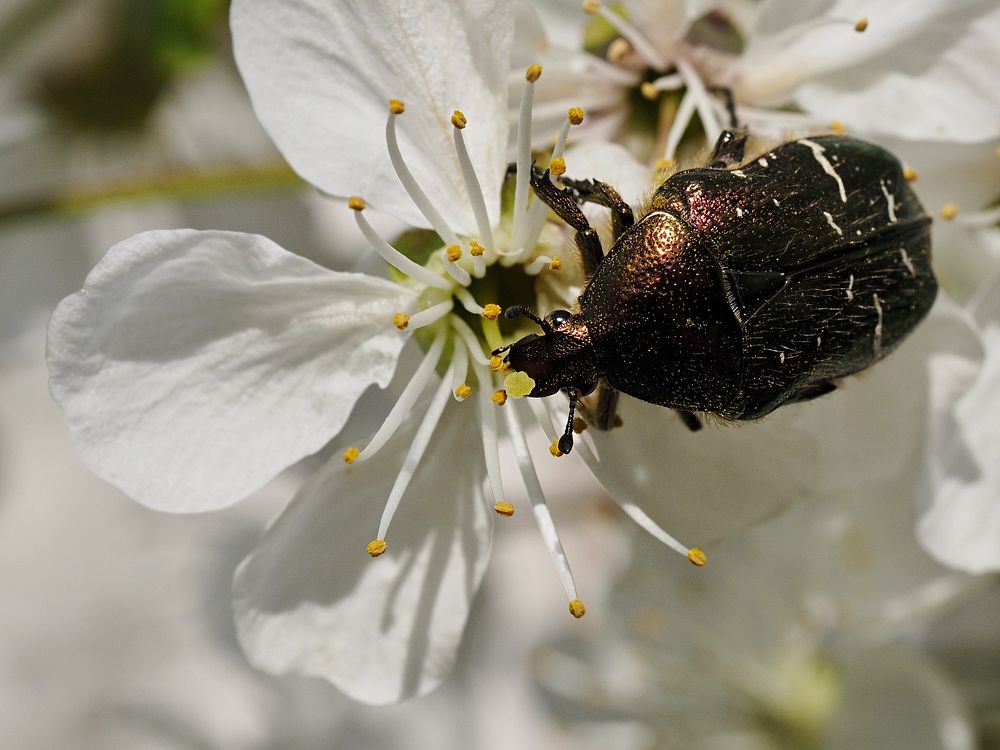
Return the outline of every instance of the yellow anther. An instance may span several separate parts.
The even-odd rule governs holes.
[[[463,401],[469,397],[472,393],[472,389],[468,385],[463,383],[456,388],[454,392],[456,397]]]
[[[494,392],[491,398],[494,403],[499,406],[503,406],[507,400],[507,392],[501,389]]]
[[[571,107],[568,111],[568,120],[573,126],[579,125],[584,121],[585,115],[584,110],[579,107]]]
[[[504,383],[504,387],[509,397],[517,399],[528,396],[535,386],[535,381],[523,371],[516,371],[505,377]]]
[[[573,421],[573,429],[574,433],[579,434],[583,432],[587,429],[587,422],[583,419],[579,417],[575,417]]]
[[[452,262],[456,262],[460,259],[462,255],[462,251],[459,245],[451,245],[446,248],[446,253],[448,260]]]
[[[377,557],[383,554],[387,550],[387,545],[385,541],[379,539],[375,539],[366,546],[366,550],[370,556]]]
[[[353,210],[358,211],[363,211],[366,207],[366,202],[362,197],[358,196],[350,196],[348,200],[348,207]]]
[[[549,446],[549,450],[550,454],[554,457],[561,457],[563,454],[559,448],[558,444],[558,440],[554,440]]]
[[[914,182],[919,178],[919,174],[916,170],[906,165],[903,169],[903,175],[905,180],[909,182]]]
[[[345,463],[351,464],[359,457],[360,453],[358,449],[354,447],[350,447],[341,455]]]
[[[957,204],[953,202],[948,202],[941,208],[940,213],[941,218],[947,221],[953,220],[959,214],[959,208]]]
[[[659,97],[660,91],[652,82],[648,81],[642,83],[640,90],[643,97],[654,102]]]
[[[585,12],[593,14],[598,13],[601,7],[601,3],[597,0],[583,0],[582,4],[582,8]]]
[[[483,308],[481,315],[484,318],[488,320],[497,320],[502,311],[501,307],[499,305],[492,303],[488,303]]]
[[[503,355],[493,355],[490,359],[490,369],[494,372],[501,372],[509,369],[509,364],[504,359]]]
[[[692,548],[687,555],[689,561],[694,565],[698,567],[704,567],[707,563],[708,559],[706,554],[700,548]]]
[[[854,29],[856,32],[861,33],[865,31],[868,27],[868,21],[867,17],[862,17],[855,23]]]
[[[844,135],[846,132],[846,127],[844,123],[838,120],[832,120],[829,124],[830,131],[834,134],[839,135]]]
[[[526,70],[525,77],[528,82],[536,82],[541,75],[542,67],[537,64],[531,64]]]
[[[606,56],[609,61],[613,63],[621,63],[633,50],[631,44],[625,39],[621,37],[616,37],[609,45],[607,49]]]
[[[554,256],[551,261],[549,265],[550,270],[554,271],[558,271],[562,269],[562,264],[561,260],[558,256]]]
[[[503,501],[497,501],[494,506],[494,511],[499,515],[507,517],[513,516],[515,511],[514,507],[511,503]]]
[[[657,160],[654,167],[656,171],[667,171],[672,169],[676,166],[676,162],[674,159],[666,158],[662,158]]]
[[[451,117],[451,121],[454,127],[458,129],[464,129],[467,124],[467,119],[464,114],[459,110],[455,110]]]
[[[410,318],[408,314],[401,312],[394,314],[393,323],[399,330],[406,330],[409,324]]]
[[[396,99],[389,99],[389,109],[391,113],[397,115],[402,114],[405,110],[405,105],[403,101]]]
[[[550,173],[555,176],[560,176],[566,173],[566,164],[564,158],[560,157],[556,157],[551,160],[549,167]]]
[[[484,255],[485,249],[480,243],[474,240],[469,240],[470,252],[471,255],[477,257]]]
[[[584,604],[578,599],[574,599],[569,602],[568,607],[570,614],[574,617],[578,619],[584,615],[586,611]]]

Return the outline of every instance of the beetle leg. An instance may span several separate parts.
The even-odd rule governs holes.
[[[561,453],[568,454],[572,451],[573,445],[573,426],[576,406],[579,396],[576,390],[569,388],[568,393],[570,403],[567,422],[563,435],[558,440],[558,448]]]
[[[715,86],[708,89],[712,93],[720,94],[723,98],[724,102],[730,121],[729,127],[733,130],[739,129],[739,123],[736,112],[735,100],[732,91],[729,87],[721,86]]]
[[[622,233],[631,227],[634,223],[634,215],[631,208],[614,188],[606,183],[594,180],[573,180],[562,177],[562,182],[575,193],[578,200],[593,203],[611,209],[613,242],[617,242]]]
[[[686,427],[693,432],[700,430],[703,426],[700,418],[695,413],[686,410],[678,409],[677,413]]]
[[[726,169],[740,164],[744,156],[744,150],[747,138],[746,132],[726,129],[720,134],[713,151],[712,159],[707,167],[715,169]]]
[[[549,171],[540,172],[533,167],[531,174],[531,184],[537,197],[547,205],[564,221],[576,231],[575,241],[581,253],[585,276],[591,277],[604,258],[604,253],[598,236],[577,204],[570,191],[558,188],[549,180]]]
[[[837,384],[832,381],[821,381],[807,386],[791,397],[787,403],[793,403],[809,401],[827,394],[837,389]]]

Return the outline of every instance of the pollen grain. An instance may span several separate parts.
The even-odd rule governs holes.
[[[704,567],[707,563],[708,559],[706,554],[700,548],[692,548],[687,555],[689,561],[697,567]]]
[[[366,547],[367,553],[373,558],[381,555],[387,550],[387,545],[385,541],[380,539],[374,539]]]
[[[515,510],[513,504],[505,501],[497,501],[494,506],[494,511],[499,515],[506,517],[510,517],[514,515]]]

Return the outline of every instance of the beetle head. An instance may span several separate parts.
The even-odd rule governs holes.
[[[539,397],[551,395],[562,389],[574,391],[580,396],[589,394],[597,386],[598,376],[594,360],[594,353],[587,327],[581,316],[562,310],[556,310],[542,319],[525,308],[517,306],[509,308],[504,312],[508,320],[518,316],[528,317],[539,324],[543,331],[542,335],[530,333],[508,347],[497,350],[495,354],[507,351],[506,360],[514,370],[525,372],[536,383],[528,396]]]

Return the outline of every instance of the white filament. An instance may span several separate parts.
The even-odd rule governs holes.
[[[408,329],[413,330],[430,325],[443,317],[451,311],[453,307],[453,300],[450,298],[426,309],[414,314],[409,317]]]
[[[692,95],[704,129],[706,137],[710,144],[714,144],[722,131],[715,112],[715,102],[706,89],[700,77],[694,67],[686,60],[678,57],[676,64],[678,71],[683,79],[688,93]]]
[[[661,71],[667,68],[667,63],[645,35],[630,22],[598,3],[596,12],[610,24],[622,37],[626,39],[645,61],[656,70]]]
[[[695,111],[696,103],[690,87],[685,92],[679,105],[669,132],[664,150],[664,159],[674,159],[677,147]]]
[[[448,400],[454,367],[454,361],[447,374],[442,379],[436,391],[405,457],[382,514],[376,539],[385,540],[388,528],[404,493],[413,477]]]
[[[486,205],[481,186],[472,163],[465,143],[462,129],[455,127],[453,131],[455,147],[465,184],[469,194],[480,237],[486,248],[494,248],[494,241]],[[480,265],[484,265],[481,256],[479,260]],[[477,276],[482,275],[477,271]]]
[[[522,478],[526,487],[536,521],[547,549],[554,563],[561,582],[569,600],[579,599],[571,570],[543,495],[516,412],[516,402],[509,402],[503,410],[507,421],[508,432]]]
[[[490,361],[488,357],[482,352],[481,345],[473,332],[466,322],[457,316],[454,316],[450,319],[454,329],[463,339],[474,362],[480,365],[488,365]]]
[[[430,378],[441,356],[446,336],[441,334],[435,337],[430,348],[380,427],[364,449],[355,460],[359,462],[367,460],[377,453],[394,433],[412,409]]]
[[[466,385],[466,379],[468,371],[468,362],[469,356],[465,345],[459,336],[452,339],[453,344],[452,361],[452,395],[455,400],[460,402],[464,400],[456,392],[460,386]]]
[[[480,422],[487,475],[494,501],[499,502],[505,500],[499,456],[498,436],[496,421],[496,409],[500,408],[492,400],[492,389],[493,381],[490,371],[484,366],[477,366],[475,370],[477,375],[479,392],[478,399],[481,417]]]
[[[406,257],[379,236],[367,221],[362,211],[354,211],[356,222],[360,230],[373,249],[390,265],[411,278],[429,286],[444,290],[451,290],[451,284],[444,279]]]

